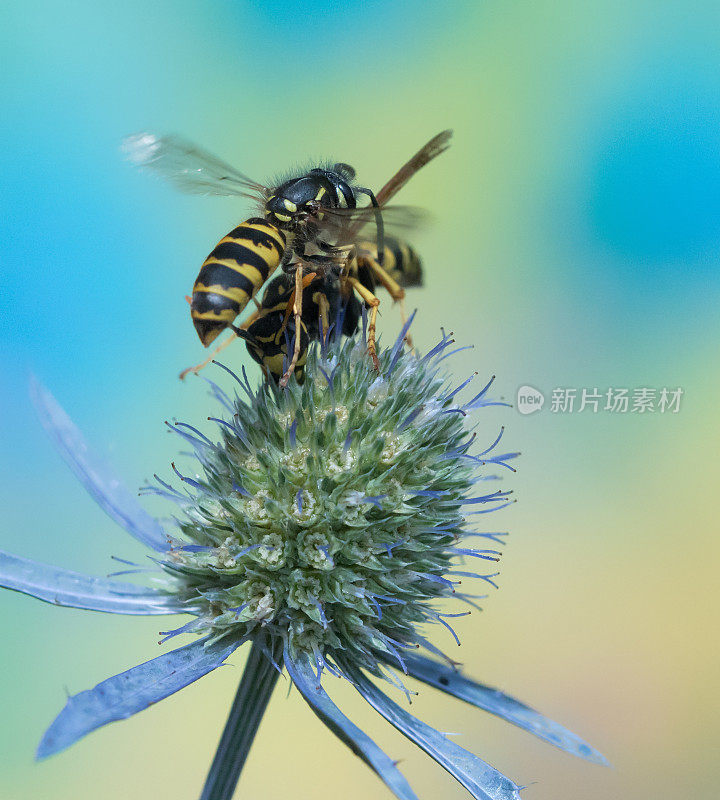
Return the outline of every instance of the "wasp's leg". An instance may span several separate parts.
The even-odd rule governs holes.
[[[391,276],[377,260],[367,253],[360,253],[357,257],[358,265],[363,265],[370,269],[380,284],[381,283],[391,296],[394,301],[399,301],[405,298],[405,291]]]
[[[367,336],[367,342],[368,352],[373,362],[375,369],[380,373],[380,364],[377,355],[375,338],[377,317],[380,300],[370,291],[356,278],[352,277],[347,277],[348,282],[360,297],[370,308]]]
[[[225,341],[215,348],[207,358],[203,362],[187,368],[182,371],[179,375],[180,380],[183,380],[189,373],[197,374],[206,366],[214,360],[218,354],[230,344],[238,337],[238,333],[232,332],[230,336]]]
[[[402,324],[403,328],[407,322],[407,316],[404,302],[405,298],[405,291],[389,274],[377,261],[367,254],[362,254],[358,256],[358,263],[362,264],[372,271],[373,275],[377,278],[378,282],[382,284],[391,296],[394,302],[398,302],[400,310]],[[405,340],[414,353],[414,347],[409,333],[406,333]]]
[[[185,369],[180,373],[179,377],[182,381],[189,373],[197,374],[206,366],[214,360],[219,353],[241,335],[233,331],[229,337],[212,351],[210,355],[203,361],[191,367]],[[252,313],[237,329],[245,331],[259,316],[259,310]]]
[[[297,279],[296,284],[287,302],[285,309],[285,314],[281,330],[282,333],[286,328],[290,317],[294,311],[296,293],[297,289]],[[313,282],[319,275],[315,272],[310,272],[302,278],[302,288],[303,290]],[[296,279],[297,277],[297,270],[303,268],[299,265],[296,269]]]
[[[319,294],[317,301],[319,308],[319,319],[321,336],[323,343],[326,343],[329,335],[329,328],[330,324],[329,320],[330,304],[326,296],[323,294],[317,293]]]
[[[280,388],[285,388],[294,370],[300,355],[302,332],[302,323],[301,318],[304,282],[302,273],[303,267],[299,263],[295,271],[295,287],[292,307],[295,320],[295,327],[294,346],[292,358],[288,366],[279,383]],[[312,273],[312,280],[316,276]]]

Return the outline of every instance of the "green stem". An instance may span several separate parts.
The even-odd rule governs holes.
[[[199,800],[231,800],[242,769],[278,678],[279,673],[262,650],[263,645],[272,655],[278,665],[282,666],[282,648],[280,642],[259,637],[253,641],[247,662],[223,732]]]

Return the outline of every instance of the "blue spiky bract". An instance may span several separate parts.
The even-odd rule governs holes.
[[[180,596],[192,597],[197,617],[191,629],[217,639],[230,635],[251,639],[257,632],[282,638],[292,654],[308,654],[319,670],[343,671],[343,662],[378,674],[381,663],[404,667],[403,652],[422,646],[434,650],[422,633],[425,622],[448,624],[440,612],[440,601],[459,594],[453,572],[460,558],[474,557],[486,564],[498,560],[498,550],[460,547],[465,523],[462,504],[471,502],[489,510],[505,503],[504,491],[470,499],[477,469],[506,458],[472,457],[466,411],[487,404],[485,389],[461,408],[440,364],[453,341],[445,335],[439,345],[423,359],[406,350],[401,340],[380,355],[381,371],[376,371],[361,337],[331,341],[310,351],[303,385],[293,381],[284,391],[267,382],[254,392],[244,379],[233,402],[224,398],[231,416],[219,422],[222,439],[216,443],[186,426],[175,429],[193,444],[200,467],[196,476],[181,476],[187,486],[179,524],[185,542],[174,546],[162,565],[176,579]],[[480,576],[492,581],[494,569]]]

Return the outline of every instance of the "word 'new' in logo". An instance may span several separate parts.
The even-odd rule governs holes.
[[[536,389],[530,386],[524,385],[518,389],[517,396],[517,407],[519,412],[526,415],[541,410],[545,399],[542,393]]]

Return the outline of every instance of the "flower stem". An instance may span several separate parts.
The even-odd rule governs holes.
[[[277,664],[282,666],[282,649],[281,642],[258,638],[253,641],[247,662],[223,732],[199,800],[230,800],[278,678],[280,674],[265,653],[270,653]]]

